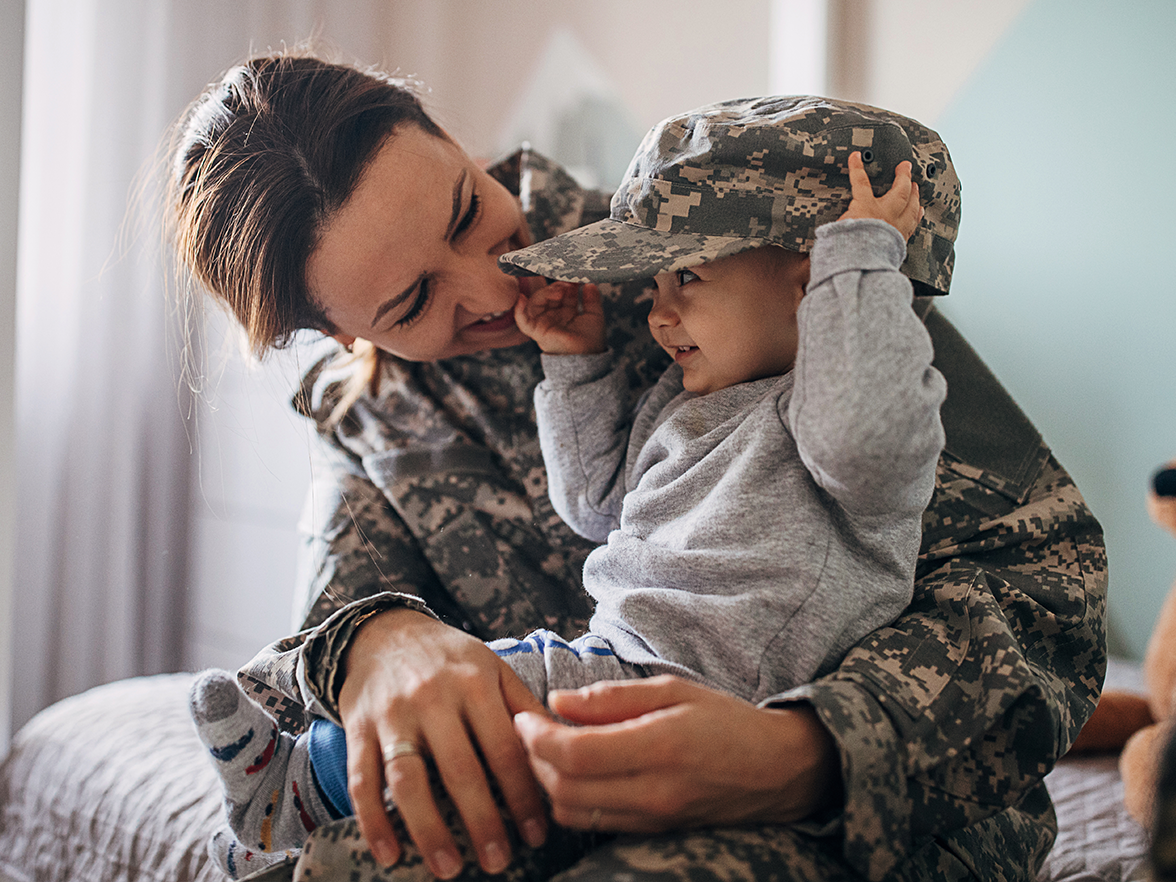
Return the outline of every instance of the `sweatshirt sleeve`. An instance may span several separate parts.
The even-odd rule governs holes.
[[[550,500],[558,515],[581,536],[602,543],[619,524],[621,505],[625,491],[624,468],[630,425],[626,407],[628,380],[610,352],[587,356],[543,355],[545,379],[536,389],[535,400],[540,443],[547,473]]]
[[[898,271],[905,256],[905,244],[893,226],[881,221],[853,219],[820,226],[811,256],[810,282],[798,314],[799,336],[794,389],[786,418],[808,470],[849,514],[867,517],[919,513],[931,496],[935,463],[945,441],[939,412],[947,388],[943,378],[932,365],[934,355],[928,333],[912,309],[912,290],[909,280]]]

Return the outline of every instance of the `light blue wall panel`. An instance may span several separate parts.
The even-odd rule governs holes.
[[[953,292],[943,305],[1043,432],[1105,526],[1111,563],[1110,620],[1112,650],[1140,657],[1161,602],[1176,576],[1176,540],[1149,521],[1143,504],[1151,471],[1176,456],[1176,243],[1176,3],[1166,0],[1134,0],[1115,4],[1090,0],[1035,0],[936,123],[956,161],[963,184],[963,217]]]

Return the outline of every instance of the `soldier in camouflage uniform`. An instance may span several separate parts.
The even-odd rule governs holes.
[[[1104,673],[1106,564],[1100,528],[1071,481],[1025,416],[928,297],[917,297],[914,307],[927,326],[949,391],[942,410],[946,444],[924,525],[913,602],[900,619],[860,641],[834,672],[763,703],[769,707],[811,707],[836,744],[841,778],[837,802],[793,824],[724,826],[640,836],[568,838],[567,852],[556,864],[540,864],[517,840],[510,878],[604,879],[991,880],[1031,879],[1054,838],[1055,820],[1042,778],[1069,746],[1097,700]],[[345,653],[360,626],[385,609],[427,606],[434,614],[484,639],[545,627],[568,634],[583,629],[590,611],[578,579],[589,545],[566,528],[550,508],[530,398],[541,375],[537,350],[522,345],[428,363],[380,357],[376,374],[338,420],[332,417],[356,368],[324,361],[309,372],[295,404],[319,426],[304,573],[307,630],[264,651],[241,674],[241,680],[291,731],[303,727],[307,712],[338,721]],[[519,198],[536,241],[607,217],[607,200],[582,190],[562,171],[525,150],[498,165],[492,173]],[[377,866],[351,818],[317,828],[298,859],[258,874],[258,878],[377,880],[411,876],[425,868],[412,846],[391,870]],[[666,365],[645,329],[642,282],[606,286],[610,346],[629,363],[633,401]],[[917,234],[908,251],[932,257],[950,275],[950,241],[932,237],[921,249]],[[926,192],[940,183],[921,181],[924,202],[952,206],[952,200]],[[935,174],[951,172],[946,150],[934,162]],[[481,872],[467,852],[464,875]]]

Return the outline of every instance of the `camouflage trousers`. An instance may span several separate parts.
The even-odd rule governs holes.
[[[869,878],[847,863],[842,853],[839,820],[791,825],[712,828],[655,835],[611,835],[584,833],[553,827],[545,845],[532,850],[518,839],[508,821],[514,860],[504,873],[491,877],[480,870],[452,803],[439,794],[438,803],[454,834],[465,863],[458,882],[493,879],[497,882],[807,882],[837,882]],[[1052,841],[1053,813],[1043,786],[1030,792],[1020,807],[1008,809],[958,832],[919,842],[906,861],[878,882],[1030,882]],[[394,828],[404,850],[400,862],[388,869],[376,864],[353,817],[331,822],[314,830],[297,859],[244,878],[264,882],[319,882],[325,880],[355,882],[435,882],[395,811],[391,811]]]
[[[837,852],[834,842],[823,844],[791,828],[724,828],[648,837],[618,837],[598,843],[573,860],[577,850],[564,843],[557,853],[520,855],[505,873],[489,878],[470,860],[457,880],[491,879],[512,882],[541,879],[553,882],[769,882],[836,882],[868,878],[849,867]],[[354,882],[436,882],[411,845],[404,859],[391,869],[380,868],[369,853],[352,818],[319,827],[297,861],[247,878],[262,882],[309,882],[313,880],[346,880]],[[928,843],[886,879],[916,882],[955,882],[959,880],[1034,880],[1033,863],[1017,863],[1007,854],[997,854],[998,841],[984,858],[996,858],[986,865],[991,875],[978,875],[971,860],[936,842]],[[1021,861],[1029,858],[1018,849]],[[555,869],[571,860],[565,869]]]

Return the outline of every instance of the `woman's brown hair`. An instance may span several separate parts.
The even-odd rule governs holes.
[[[299,329],[334,330],[306,283],[306,265],[330,216],[348,200],[368,163],[397,127],[408,122],[437,137],[445,136],[425,112],[417,96],[402,83],[386,75],[303,55],[283,53],[253,58],[227,72],[189,107],[177,130],[170,190],[174,242],[181,260],[201,284],[222,301],[244,328],[250,349],[258,356],[288,343]]]

